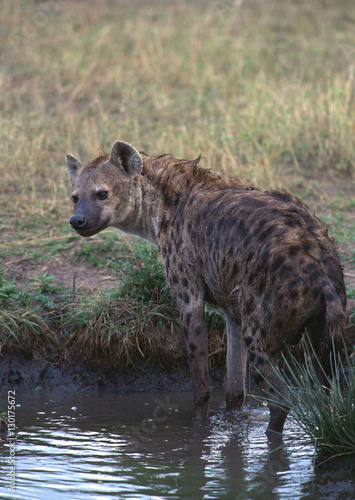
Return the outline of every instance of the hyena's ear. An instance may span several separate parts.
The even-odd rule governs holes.
[[[66,158],[66,167],[69,178],[72,185],[74,187],[79,171],[83,164],[72,155],[67,153]]]
[[[110,158],[113,163],[119,168],[124,170],[128,175],[128,176],[132,177],[140,173],[142,169],[142,160],[141,156],[135,148],[131,145],[127,143],[119,141],[116,141],[112,149]]]

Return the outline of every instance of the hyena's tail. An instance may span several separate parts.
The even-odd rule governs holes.
[[[323,290],[325,306],[325,324],[321,336],[319,346],[318,357],[322,367],[327,375],[331,375],[331,353],[335,351],[336,352],[344,346],[344,338],[347,321],[345,308],[345,304],[343,304],[339,295],[334,286],[328,282]]]

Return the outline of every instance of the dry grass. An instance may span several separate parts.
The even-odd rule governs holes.
[[[170,152],[179,157],[194,157],[201,152],[205,158],[205,165],[267,187],[280,185],[284,171],[351,174],[354,169],[354,133],[353,66],[354,62],[353,25],[355,10],[351,1],[337,3],[318,0],[283,3],[272,1],[216,2],[206,6],[203,2],[116,2],[108,1],[88,4],[82,1],[44,2],[3,0],[0,16],[3,28],[1,46],[2,60],[0,105],[3,110],[1,128],[2,157],[4,161],[3,181],[9,194],[21,193],[20,210],[24,204],[27,212],[61,214],[68,187],[62,157],[68,149],[87,160],[95,156],[101,144],[108,149],[115,138],[121,138],[152,154]]]

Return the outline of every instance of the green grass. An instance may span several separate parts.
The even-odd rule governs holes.
[[[136,241],[127,248],[128,252],[123,252],[123,258],[118,254],[116,258],[111,264],[117,276],[122,284],[120,288],[119,296],[122,298],[129,297],[140,303],[149,311],[152,304],[164,307],[166,312],[173,311],[176,317],[177,310],[168,286],[162,264],[158,257],[158,250],[151,244]]]
[[[15,279],[7,280],[4,272],[0,269],[0,341],[3,343],[15,341],[21,348],[24,351],[34,352],[38,347],[50,347],[53,340],[48,326],[39,311],[38,306],[33,304],[29,294],[21,292],[15,285]]]
[[[93,266],[105,267],[115,259],[117,255],[121,251],[122,241],[117,236],[117,232],[114,230],[108,230],[101,233],[94,239],[81,239],[79,240],[81,244],[71,252],[70,257],[72,263],[86,263]],[[127,253],[128,249],[126,244],[123,244],[123,252]]]
[[[273,368],[278,378],[289,389],[287,398],[276,391],[280,399],[267,398],[267,401],[277,405],[284,403],[290,405],[292,415],[295,420],[315,445],[317,457],[319,461],[335,457],[355,454],[355,355],[350,356],[345,348],[343,355],[345,359],[341,359],[340,353],[333,348],[331,355],[331,374],[327,375],[323,371],[317,358],[311,347],[306,347],[302,364],[292,354],[284,358],[285,369]],[[324,373],[324,383],[320,382],[317,376],[317,367]]]

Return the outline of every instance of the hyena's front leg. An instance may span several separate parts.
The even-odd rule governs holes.
[[[185,276],[181,280],[186,286],[183,292],[174,278],[171,282],[171,287],[177,303],[180,314],[187,350],[193,386],[194,404],[194,414],[195,418],[202,418],[207,416],[208,412],[208,402],[210,397],[208,359],[208,330],[205,318],[203,292],[199,293],[196,289],[196,281],[188,283]]]
[[[208,414],[208,402],[210,397],[209,380],[208,355],[208,330],[204,315],[204,302],[197,304],[195,300],[191,307],[184,306],[179,308],[188,355],[189,362],[193,385],[194,405],[194,414],[195,418],[205,418]]]

